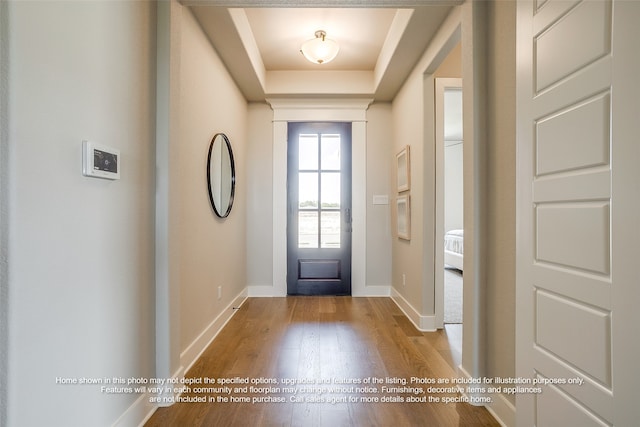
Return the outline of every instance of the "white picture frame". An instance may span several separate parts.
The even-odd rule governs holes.
[[[397,189],[398,193],[410,190],[410,146],[406,145],[397,155],[397,169],[396,167],[397,175]]]
[[[397,232],[398,238],[405,240],[410,240],[411,236],[411,226],[410,203],[410,195],[402,195],[397,197]]]

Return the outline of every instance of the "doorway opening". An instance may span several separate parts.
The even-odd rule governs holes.
[[[442,152],[441,160],[443,196],[442,200],[443,220],[443,252],[444,270],[443,293],[444,300],[443,319],[443,324],[462,324],[463,318],[462,306],[464,241],[464,212],[463,157],[462,96],[462,79],[440,79],[436,80],[436,111],[437,121],[442,123],[435,141]]]
[[[463,318],[464,261],[464,187],[463,183],[464,169],[463,157],[464,141],[462,127],[462,80],[458,78],[436,78],[435,83],[436,114],[437,190],[442,195],[436,199],[441,203],[437,208],[441,214],[436,227],[442,234],[436,233],[436,250],[442,255],[436,257],[436,309],[439,313],[451,347],[454,360],[460,364],[462,360]]]
[[[435,77],[434,81],[435,117],[436,186],[435,281],[435,310],[438,327],[445,329],[452,351],[456,363],[462,363],[463,321],[464,265],[464,172],[463,102],[462,78]],[[449,55],[456,55],[456,49]]]
[[[329,122],[293,122],[288,124],[287,199],[287,295],[351,295],[351,225],[352,221],[351,200],[351,123]]]

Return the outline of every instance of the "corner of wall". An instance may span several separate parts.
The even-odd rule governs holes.
[[[176,2],[172,2],[176,10],[183,12],[170,27],[180,26],[175,45],[172,35],[170,48],[171,66],[179,63],[179,75],[176,80],[169,81],[171,102],[170,118],[177,121],[176,130],[171,129],[169,145],[172,151],[169,177],[169,208],[178,210],[168,225],[170,258],[175,275],[170,278],[172,288],[179,287],[177,295],[171,295],[171,304],[179,304],[178,315],[171,319],[169,327],[178,339],[171,336],[170,345],[179,347],[177,361],[171,360],[170,371],[159,377],[164,378],[180,369],[186,372],[233,314],[233,309],[247,297],[247,241],[246,234],[248,195],[247,177],[249,150],[249,105],[190,10]],[[228,217],[219,218],[214,215],[208,196],[204,163],[211,138],[219,132],[228,136],[233,152],[236,176],[233,206]]]
[[[185,375],[189,370],[233,316],[237,310],[244,302],[248,296],[247,287],[233,299],[217,317],[210,322],[207,326],[182,352],[180,356],[180,364]]]
[[[391,297],[394,302],[409,319],[419,331],[426,332],[433,332],[437,330],[436,320],[435,315],[423,315],[410,304],[393,286],[391,289]]]
[[[7,2],[0,2],[0,425],[6,425],[7,411],[7,399],[8,391],[6,382],[8,367],[8,313],[9,309],[8,300],[9,295],[8,288],[8,233],[9,229],[8,206],[9,181],[8,166],[8,106],[9,94],[8,71],[8,49],[9,37],[8,6]]]
[[[504,394],[496,394],[491,396],[492,400],[489,404],[483,405],[491,414],[501,426],[508,427],[515,427],[516,423],[515,421],[516,409],[514,405],[506,398]],[[458,366],[458,372],[460,377],[468,379],[473,377],[465,370],[463,366]],[[481,397],[488,397],[486,396],[478,396]]]
[[[187,373],[241,306],[247,298],[247,288],[235,297],[225,308],[180,355],[180,367],[168,378],[158,377],[167,380],[172,384],[183,384],[182,380]],[[114,427],[139,425],[143,425],[155,412],[160,407],[165,407],[173,405],[180,393],[174,393],[175,389],[162,387],[160,393],[155,393],[148,390],[139,397],[122,415],[114,424]]]

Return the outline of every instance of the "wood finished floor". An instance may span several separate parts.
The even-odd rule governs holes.
[[[390,298],[313,297],[289,297],[285,298],[248,298],[242,306],[186,375],[190,378],[231,378],[235,377],[312,379],[385,377],[402,378],[418,377],[451,378],[457,377],[455,367],[459,362],[459,350],[451,350],[449,340],[459,340],[461,329],[458,325],[436,332],[425,333],[418,331]],[[497,422],[484,408],[462,403],[289,403],[181,403],[158,409],[145,425],[150,426],[349,426],[499,426]],[[386,394],[348,393],[349,396],[382,396]]]

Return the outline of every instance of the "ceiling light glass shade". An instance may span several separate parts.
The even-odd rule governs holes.
[[[326,31],[316,31],[315,35],[316,38],[306,41],[301,47],[301,53],[311,62],[318,64],[322,64],[327,63],[334,59],[338,53],[339,49],[338,43],[330,39],[326,39]]]

